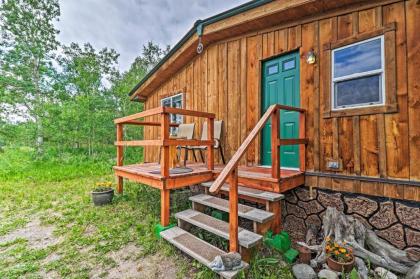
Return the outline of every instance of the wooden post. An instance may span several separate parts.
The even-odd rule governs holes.
[[[238,252],[239,245],[238,240],[238,184],[237,167],[236,167],[229,176],[228,183],[230,187],[229,194],[229,252]]]
[[[271,140],[272,172],[272,177],[278,179],[280,176],[280,172],[279,151],[279,119],[280,111],[279,109],[275,109],[272,114],[271,117]]]
[[[119,145],[118,147],[117,145],[117,166],[122,166],[123,164],[123,146]],[[116,127],[116,140],[119,141],[123,141],[123,124],[117,124]],[[117,176],[117,193],[121,194],[123,191],[123,177],[119,176]]]
[[[165,189],[165,184],[161,192],[161,224],[164,228],[169,225],[170,209],[170,190]],[[169,177],[169,146],[162,146],[161,153],[162,151],[161,164],[161,175],[164,177]],[[163,141],[169,139],[169,114],[165,113],[161,113],[161,138]]]
[[[300,171],[304,172],[306,168],[306,144],[300,144],[299,147],[299,155],[300,167]],[[299,117],[299,138],[301,139],[305,138],[306,120],[306,112],[300,112]]]
[[[207,151],[207,166],[209,170],[214,170],[214,142],[213,144],[208,146]],[[212,140],[213,143],[214,139],[214,118],[208,118],[207,132],[208,136],[208,140]]]
[[[170,190],[166,189],[162,189],[161,192],[161,224],[164,228],[165,227],[169,225],[170,211]]]
[[[163,146],[161,152],[162,152],[161,161],[161,174],[164,178],[169,176],[169,146]],[[161,113],[161,139],[164,140],[168,140],[169,138],[169,114],[165,113]]]
[[[281,213],[281,201],[277,201],[275,202],[269,202],[269,211],[273,213],[274,213],[274,219],[273,219],[271,227],[274,234],[277,234],[281,232],[281,223],[282,225],[281,218],[282,218]]]

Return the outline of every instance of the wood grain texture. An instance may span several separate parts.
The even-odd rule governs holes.
[[[383,20],[385,25],[394,22],[396,23],[396,60],[397,100],[399,113],[385,115],[386,148],[387,164],[387,172],[390,177],[399,178],[409,178],[409,165],[410,161],[406,159],[409,155],[409,139],[407,136],[409,131],[408,122],[408,106],[407,83],[407,60],[406,53],[407,51],[406,36],[405,11],[404,2],[385,6],[383,9]]]
[[[343,161],[343,174],[420,180],[420,174],[420,117],[420,85],[416,75],[420,66],[419,36],[416,28],[419,24],[419,9],[414,0],[404,1],[381,1],[352,6],[347,9],[336,9],[329,18],[322,15],[312,18],[300,18],[295,21],[250,33],[238,34],[222,41],[207,45],[202,55],[196,57],[169,78],[164,80],[157,90],[147,99],[145,107],[152,108],[159,106],[161,98],[184,90],[186,108],[215,112],[216,118],[225,121],[222,142],[228,160],[261,117],[260,97],[261,91],[261,60],[298,48],[301,56],[301,106],[308,110],[305,131],[309,140],[306,153],[306,169],[328,172],[325,161],[335,156]],[[331,88],[330,63],[331,48],[385,33],[388,53],[395,52],[394,56],[387,54],[387,65],[394,64],[394,68],[386,66],[386,90],[395,88],[395,104],[383,107],[372,107],[362,110],[352,110],[347,113],[331,112],[330,93]],[[260,162],[260,144],[258,136],[240,163],[254,165]],[[404,191],[383,185],[383,196],[404,196]],[[328,188],[339,185],[348,188],[348,183],[334,182],[327,178],[321,178],[316,182]],[[318,59],[315,65],[306,65],[304,55],[312,47]],[[145,127],[145,139],[156,139],[159,134],[159,127]],[[371,191],[368,184],[354,181],[352,189],[356,192]],[[145,147],[145,160],[152,161],[158,151],[150,147]],[[185,120],[197,122],[196,137],[200,135],[202,121],[188,116]],[[413,196],[414,190],[408,190],[406,197]],[[387,78],[394,75],[394,81]],[[216,162],[220,157],[215,153]],[[380,187],[372,184],[370,188]]]
[[[420,80],[418,77],[418,72],[420,68],[420,33],[418,29],[420,21],[420,10],[414,0],[405,2],[406,8],[406,16],[407,24],[406,22],[407,38],[407,61],[411,61],[408,64],[407,74],[408,78],[408,98],[409,130],[409,149],[410,171],[410,179],[416,180],[420,180]]]

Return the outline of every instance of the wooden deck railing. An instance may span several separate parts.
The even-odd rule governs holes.
[[[281,145],[292,145],[299,144],[300,170],[305,171],[305,153],[307,140],[305,137],[305,109],[281,105],[271,105],[258,122],[217,178],[210,188],[210,192],[218,192],[222,185],[227,181],[230,187],[229,194],[229,249],[232,253],[238,251],[238,165],[242,157],[246,152],[252,142],[262,130],[267,121],[271,118],[271,154],[272,158],[271,173],[272,177],[276,179],[280,179],[280,156],[279,149]],[[299,112],[299,139],[280,139],[280,110],[294,111]]]
[[[113,120],[116,125],[116,140],[115,144],[117,148],[117,166],[123,166],[123,148],[127,146],[161,146],[162,152],[160,168],[162,177],[167,179],[170,175],[170,168],[169,147],[182,145],[195,146],[207,146],[207,169],[214,170],[214,141],[214,124],[215,114],[190,110],[167,107],[159,107]],[[170,114],[175,114],[195,117],[206,118],[208,122],[207,129],[208,140],[184,139],[171,139],[169,136],[170,126],[178,126],[178,124],[170,123]],[[144,140],[138,140],[124,141],[123,136],[123,125],[155,126],[160,127],[160,139]],[[169,189],[161,188],[161,224],[166,227],[169,223]],[[141,118],[150,117],[159,114],[160,122],[154,122],[139,120]],[[123,189],[123,177],[118,177],[117,191],[121,193]]]

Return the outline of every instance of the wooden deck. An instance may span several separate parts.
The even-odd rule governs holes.
[[[190,172],[180,173],[173,173],[171,169],[169,176],[165,177],[160,173],[161,167],[159,163],[145,163],[141,164],[136,164],[121,166],[114,166],[115,175],[137,182],[146,184],[159,189],[175,189],[205,182],[215,179],[224,167],[224,165],[215,165],[214,171],[208,170],[207,165],[202,163],[189,163],[186,167],[192,170]],[[280,179],[271,178],[271,168],[267,167],[257,167],[239,166],[238,177],[238,183],[245,184],[250,188],[281,193],[301,185],[304,183],[304,173],[298,170],[288,170],[280,169]]]
[[[166,177],[161,174],[161,166],[157,163],[144,163],[142,164],[138,164],[119,166],[114,166],[114,170],[116,175],[139,183],[143,183],[159,189],[175,189],[197,184],[211,180],[213,177],[213,171],[207,169],[207,165],[198,163],[191,164],[187,164],[187,168],[192,170],[189,172],[174,174],[172,170],[169,171],[169,176]]]

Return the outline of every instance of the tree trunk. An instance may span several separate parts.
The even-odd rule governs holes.
[[[332,207],[328,207],[323,218],[323,225],[324,241],[319,245],[309,245],[300,241],[298,244],[318,252],[314,260],[311,261],[311,265],[316,266],[321,265],[326,262],[327,256],[325,249],[326,244],[325,237],[331,237],[336,242],[347,248],[352,248],[354,256],[370,261],[373,265],[380,266],[398,273],[405,274],[414,266],[416,262],[410,259],[405,251],[396,248],[378,237],[372,230],[367,228],[358,220],[351,216],[347,216],[343,213]]]
[[[43,128],[43,124],[41,118],[38,117],[36,120],[36,150],[38,155],[40,155],[43,153],[44,141]]]

